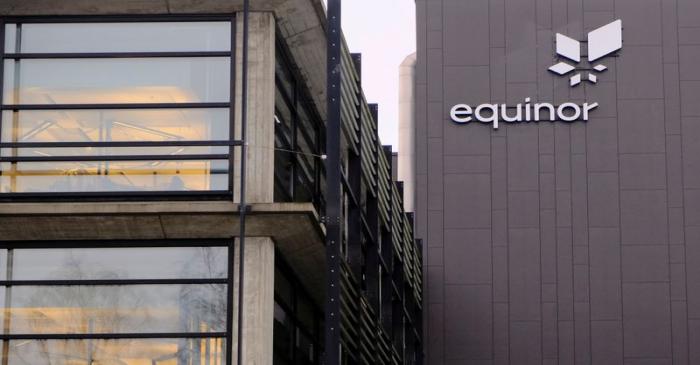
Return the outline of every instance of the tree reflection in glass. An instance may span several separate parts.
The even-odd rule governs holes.
[[[199,333],[222,332],[226,331],[226,284],[161,284],[157,285],[70,285],[48,286],[15,286],[7,289],[10,308],[5,333],[22,334],[176,333]],[[136,248],[61,250],[17,250],[14,264],[15,280],[102,280],[182,278],[225,278],[227,274],[225,247],[175,248]],[[31,345],[36,351],[30,354],[20,351],[9,351],[20,357],[31,356],[30,364],[92,364],[88,360],[99,357],[104,364],[140,364],[122,359],[122,354],[135,353],[144,340],[121,340],[117,341],[85,340],[81,341],[33,341]],[[154,358],[177,359],[183,364],[190,364],[189,359],[220,355],[223,344],[222,339],[175,339],[165,344],[159,344],[161,350]],[[14,363],[11,355],[9,365]]]

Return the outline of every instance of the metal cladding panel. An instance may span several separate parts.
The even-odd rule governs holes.
[[[418,53],[416,86],[416,238],[425,240],[425,330],[427,363],[552,364],[558,363],[585,364],[700,364],[698,345],[700,238],[700,76],[697,60],[700,53],[700,7],[697,0],[470,0],[417,1]],[[482,104],[505,104],[510,117],[529,99],[530,103],[573,104],[598,103],[587,121],[500,122],[499,128],[474,120],[460,124],[451,121],[450,109],[459,102],[475,108]]]

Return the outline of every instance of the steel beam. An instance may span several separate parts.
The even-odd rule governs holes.
[[[327,233],[326,238],[327,262],[327,280],[325,314],[325,365],[339,365],[341,361],[341,316],[340,312],[341,304],[341,249],[341,213],[342,209],[341,200],[342,195],[340,150],[341,140],[341,87],[342,77],[341,66],[342,44],[341,19],[341,0],[328,0],[327,19],[328,26],[327,43],[327,110],[326,133],[326,182],[327,186],[326,197],[327,202],[326,206],[325,221]]]

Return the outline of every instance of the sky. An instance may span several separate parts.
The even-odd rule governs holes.
[[[368,103],[379,103],[379,134],[383,145],[394,145],[394,151],[398,151],[398,92],[399,66],[407,56],[416,51],[415,28],[415,0],[342,0],[342,28],[350,50],[354,53],[362,53],[362,85]]]

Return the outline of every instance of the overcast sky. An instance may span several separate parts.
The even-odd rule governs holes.
[[[342,0],[342,25],[346,39],[351,52],[363,54],[363,72],[362,79],[364,92],[368,103],[379,103],[379,133],[383,144],[392,144],[395,152],[398,148],[398,82],[399,66],[408,54],[414,53],[416,48],[415,35],[415,0]]]

